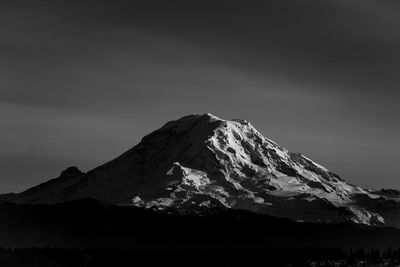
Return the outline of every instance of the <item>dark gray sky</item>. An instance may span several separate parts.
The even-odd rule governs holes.
[[[225,119],[238,118],[247,119],[267,137],[295,152],[301,152],[352,182],[364,187],[400,187],[398,168],[400,145],[398,138],[400,134],[400,90],[400,2],[396,0],[272,0],[259,1],[211,0],[140,0],[134,1],[100,0],[3,0],[0,7],[0,192],[18,191],[56,176],[64,168],[74,164],[86,171],[113,158],[139,142],[141,137],[168,121],[189,114],[210,112]]]

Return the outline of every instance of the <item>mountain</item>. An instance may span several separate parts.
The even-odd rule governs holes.
[[[223,120],[211,114],[185,116],[178,120],[169,122],[159,129],[144,137],[139,144],[115,159],[86,173],[82,173],[75,167],[68,168],[57,178],[29,189],[21,193],[2,195],[0,199],[20,204],[51,204],[90,197],[114,204],[136,206],[182,213],[201,212],[205,209],[224,208],[243,210],[301,221],[333,223],[348,221],[370,225],[389,225],[400,226],[399,217],[399,198],[365,190],[350,184],[324,167],[301,154],[291,152],[266,138],[245,120]]]

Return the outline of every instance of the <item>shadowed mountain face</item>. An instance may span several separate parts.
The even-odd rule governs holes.
[[[91,197],[114,204],[131,205],[162,210],[178,210],[183,214],[211,208],[228,208],[245,210],[303,221],[320,222],[338,222],[349,221],[372,225],[381,225],[386,224],[399,226],[396,213],[391,211],[399,209],[398,198],[390,199],[386,196],[370,192],[349,184],[335,174],[301,154],[292,153],[262,135],[246,120],[223,120],[211,114],[187,116],[175,121],[169,122],[161,128],[144,137],[140,143],[117,158],[85,174],[74,168],[67,169],[57,178],[18,194],[3,195],[1,199],[17,203],[34,204],[38,203],[49,204]]]

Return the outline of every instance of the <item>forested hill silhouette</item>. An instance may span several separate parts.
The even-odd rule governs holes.
[[[326,267],[351,266],[397,266],[400,262],[400,250],[389,248],[381,251],[373,249],[369,250],[361,249],[345,251],[339,248],[286,248],[278,248],[270,247],[262,249],[204,249],[200,250],[184,249],[153,250],[123,249],[103,249],[99,248],[85,249],[50,248],[19,248],[15,249],[5,248],[0,248],[0,266],[37,267],[76,267],[125,266],[128,262],[138,266],[168,266],[181,267],[228,266],[232,267],[247,266],[271,266],[278,267],[296,266],[313,267],[322,266]]]
[[[388,247],[400,247],[400,231],[394,228],[386,227],[379,228],[348,223],[336,224],[301,223],[286,219],[275,218],[267,215],[256,214],[248,211],[224,209],[210,210],[206,213],[186,215],[154,211],[131,206],[116,206],[89,198],[80,200],[52,205],[20,205],[4,202],[0,203],[0,213],[3,217],[0,221],[0,246],[7,247],[31,247],[38,246],[86,248],[91,247],[101,247],[131,249],[178,249],[185,248],[200,249],[204,248],[211,249],[217,248],[229,249],[253,249],[271,247],[308,247],[312,246],[325,247],[341,247],[345,249],[362,247],[384,249]]]

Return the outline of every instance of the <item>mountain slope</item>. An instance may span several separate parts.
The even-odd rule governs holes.
[[[187,116],[175,121],[171,121],[158,130],[144,137],[139,144],[115,159],[85,174],[71,168],[58,178],[16,195],[8,195],[2,199],[18,203],[54,203],[90,197],[116,204],[131,205],[161,209],[176,209],[183,213],[192,212],[199,208],[222,207],[241,209],[304,221],[336,222],[349,221],[373,225],[383,225],[385,220],[376,209],[370,209],[365,203],[374,202],[378,196],[348,183],[322,166],[314,162],[303,155],[292,153],[260,134],[249,122],[242,120],[223,120],[211,114]]]

